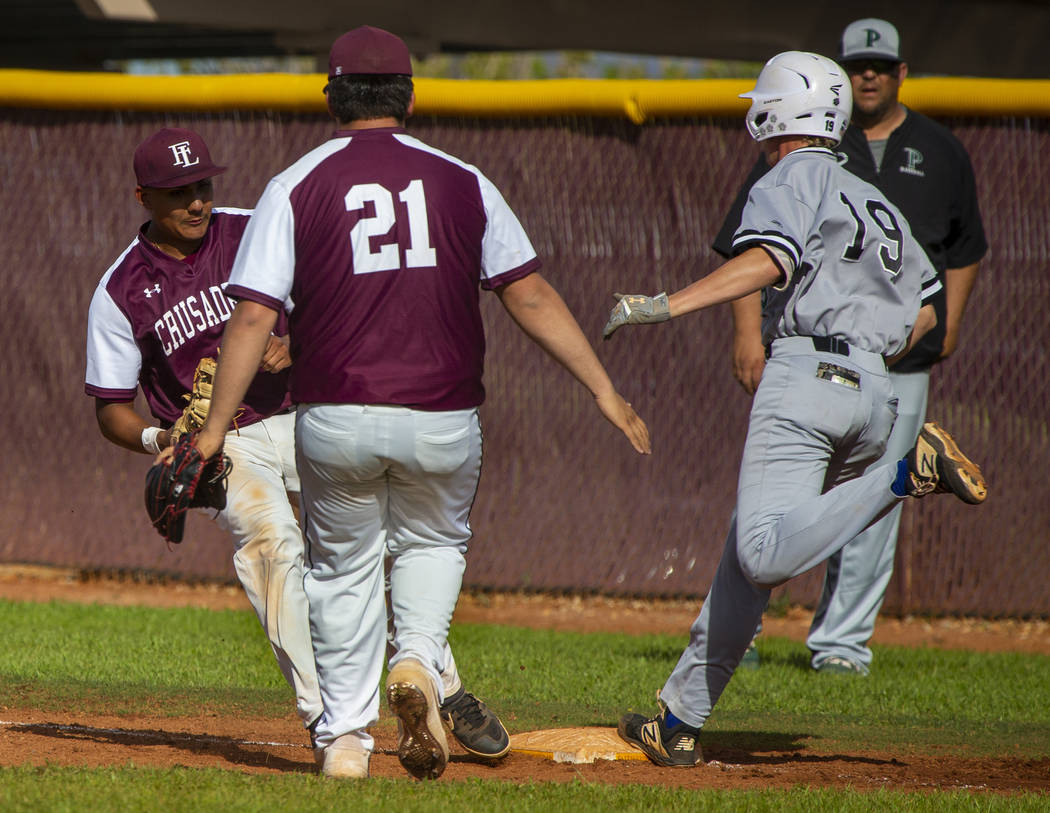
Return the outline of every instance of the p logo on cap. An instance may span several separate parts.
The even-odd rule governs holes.
[[[901,62],[900,51],[900,38],[896,27],[887,21],[876,18],[867,18],[853,21],[844,29],[840,45],[839,62],[863,60],[884,60],[894,62]]]
[[[207,145],[199,134],[191,130],[180,128],[164,128],[142,142],[135,151],[133,163],[137,183],[142,187],[173,188],[187,185],[225,172],[227,167],[215,165],[211,158]]]

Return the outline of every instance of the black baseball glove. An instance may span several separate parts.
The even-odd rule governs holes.
[[[183,536],[186,512],[190,508],[213,508],[219,510],[225,509],[227,481],[233,463],[222,451],[205,461],[194,442],[196,433],[183,435],[175,444],[171,458],[152,466],[146,475],[145,500],[146,509],[152,524],[169,543],[181,543]]]

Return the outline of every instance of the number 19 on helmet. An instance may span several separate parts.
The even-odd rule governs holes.
[[[776,136],[797,135],[828,138],[836,144],[841,140],[848,126],[852,109],[852,93],[850,80],[840,66],[829,58],[809,52],[789,51],[777,55],[767,62],[760,73],[753,90],[740,96],[752,100],[746,119],[747,127],[752,137],[759,142]]]

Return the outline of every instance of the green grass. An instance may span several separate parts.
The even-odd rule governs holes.
[[[287,713],[292,694],[276,667],[272,654],[255,617],[250,612],[191,609],[172,610],[89,605],[55,602],[39,604],[0,601],[0,641],[0,704],[38,707],[47,711],[73,707],[92,713],[182,715],[211,711],[275,717]]]
[[[445,810],[568,813],[584,811],[713,811],[744,810],[754,813],[808,813],[872,811],[925,813],[929,811],[1033,812],[1047,810],[1047,799],[1033,793],[1006,798],[957,792],[937,794],[876,791],[868,793],[799,789],[784,791],[693,791],[644,786],[612,786],[596,784],[507,783],[477,780],[425,783],[374,778],[364,783],[338,783],[303,775],[252,776],[230,771],[175,769],[164,770],[129,767],[101,770],[47,768],[0,769],[0,808],[9,813],[46,810],[55,813],[158,811],[173,813],[219,810],[229,813],[277,810],[283,813],[338,810],[434,813]]]
[[[761,670],[736,674],[701,737],[705,748],[841,752],[896,749],[901,752],[1040,758],[1050,757],[1050,657],[882,647],[876,650],[876,668],[869,678],[818,675],[811,671],[803,644],[765,636],[760,639]],[[0,706],[113,714],[181,715],[206,713],[279,718],[292,716],[292,698],[253,614],[246,612],[0,602]],[[690,791],[634,786],[511,784],[476,780],[425,785],[379,779],[351,788],[304,775],[254,776],[234,771],[127,767],[106,769],[0,768],[0,810],[328,810],[334,804],[395,809],[606,810],[1032,810],[1050,808],[1048,796],[999,797],[950,793],[908,794],[799,791],[762,793]],[[653,711],[655,694],[682,651],[687,636],[588,635],[479,625],[456,625],[451,638],[466,685],[498,710],[512,733],[555,726],[613,725],[625,710]]]

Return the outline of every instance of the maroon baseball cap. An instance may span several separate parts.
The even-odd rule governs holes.
[[[329,79],[348,74],[391,74],[412,76],[410,53],[405,43],[397,36],[384,30],[369,26],[362,26],[346,33],[335,41],[330,51],[329,64]]]
[[[133,164],[137,182],[140,186],[158,188],[175,188],[223,173],[227,168],[213,164],[207,145],[199,134],[191,130],[179,128],[164,128],[142,142],[135,151]]]

